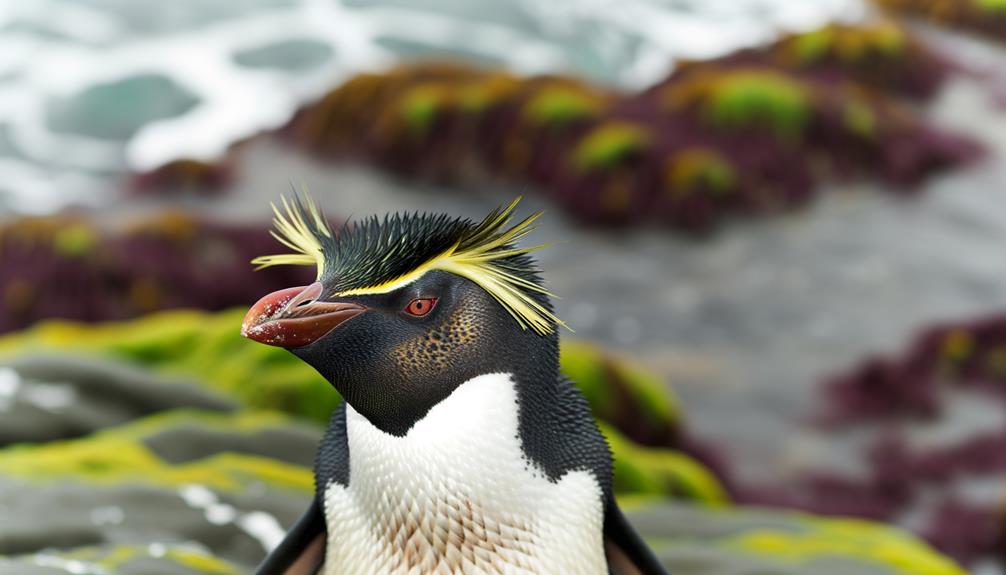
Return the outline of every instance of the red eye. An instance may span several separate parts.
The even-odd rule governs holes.
[[[427,315],[432,310],[436,304],[438,298],[419,298],[411,301],[405,308],[405,312],[413,316],[420,317]]]

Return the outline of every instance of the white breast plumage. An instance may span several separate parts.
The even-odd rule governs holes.
[[[506,374],[489,374],[466,381],[401,438],[381,432],[351,408],[347,406],[347,432],[350,455],[350,486],[331,484],[325,489],[325,512],[329,536],[325,575],[474,574],[486,573],[523,574],[607,574],[602,535],[603,509],[601,490],[594,474],[584,471],[569,472],[554,483],[522,455],[518,433],[516,392],[512,378]]]

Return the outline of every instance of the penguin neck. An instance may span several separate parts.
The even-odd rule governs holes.
[[[556,393],[559,372],[558,363],[558,337],[556,333],[540,336],[529,330],[523,331],[510,330],[505,337],[493,337],[493,345],[480,354],[467,354],[453,362],[452,368],[436,375],[395,372],[390,380],[357,382],[350,386],[338,386],[338,377],[329,379],[352,407],[379,429],[392,435],[403,437],[419,422],[425,419],[432,409],[452,396],[457,389],[479,376],[490,374],[509,374],[520,398],[529,395],[547,399]]]
[[[487,493],[507,487],[503,484],[516,478],[497,477],[498,468],[526,469],[531,475],[545,475],[523,451],[521,428],[520,384],[511,373],[493,373],[477,376],[456,387],[450,395],[432,408],[403,435],[388,434],[374,425],[349,405],[346,414],[346,426],[350,463],[350,485],[377,493],[400,493],[406,498],[429,496],[424,491],[448,484],[460,492]]]
[[[357,462],[372,456],[382,459],[388,451],[412,458],[427,449],[445,453],[467,453],[471,460],[479,458],[483,444],[494,442],[515,444],[521,458],[533,465],[544,463],[539,438],[552,436],[548,429],[555,424],[550,414],[557,404],[560,391],[558,337],[556,333],[541,336],[529,331],[522,331],[499,343],[496,353],[482,359],[478,365],[469,365],[445,376],[451,381],[450,389],[440,400],[417,415],[410,415],[409,424],[390,429],[385,422],[371,420],[368,414],[348,403],[347,416],[351,470],[359,468]],[[354,435],[369,438],[365,441],[354,441]]]

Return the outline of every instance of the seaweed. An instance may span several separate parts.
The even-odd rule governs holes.
[[[353,160],[373,164],[401,176],[464,186],[496,179],[532,183],[581,222],[606,225],[659,224],[685,232],[709,232],[726,219],[792,210],[811,199],[823,180],[878,177],[892,185],[896,194],[912,189],[930,174],[980,158],[982,150],[976,142],[929,126],[912,104],[932,96],[954,67],[901,26],[887,19],[854,25],[834,24],[809,33],[788,36],[771,45],[707,61],[681,63],[668,77],[637,93],[619,92],[562,76],[527,77],[451,63],[416,63],[378,74],[359,75],[300,110],[278,136],[285,142],[328,160]],[[681,156],[693,160],[718,160],[703,164],[704,175],[695,179]],[[700,158],[690,152],[697,149],[709,151]]]
[[[892,13],[924,18],[941,25],[979,34],[993,40],[1003,42],[1006,38],[1006,3],[1001,0],[874,0],[875,4]]]
[[[808,472],[769,488],[742,487],[734,490],[739,502],[798,508],[815,513],[851,515],[889,521],[913,516],[913,528],[938,548],[966,564],[991,558],[1001,559],[1006,527],[999,499],[984,504],[961,499],[959,485],[966,482],[1001,482],[1006,469],[1006,428],[977,430],[936,441],[925,441],[909,434],[913,427],[945,424],[948,417],[961,417],[947,410],[951,398],[965,396],[1006,405],[1006,315],[993,314],[981,317],[931,326],[921,330],[902,352],[869,357],[845,372],[822,380],[822,412],[813,423],[829,433],[851,430],[854,435],[867,423],[873,430],[863,444],[864,471],[853,476],[839,472]]]
[[[219,309],[252,303],[261,295],[280,288],[311,283],[310,273],[298,268],[275,269],[254,273],[248,263],[252,258],[275,248],[263,226],[210,223],[178,211],[134,221],[118,229],[104,229],[84,219],[65,217],[17,219],[0,225],[0,306],[0,333],[23,328],[41,319],[62,318],[88,321],[126,319],[155,310],[181,308]]]

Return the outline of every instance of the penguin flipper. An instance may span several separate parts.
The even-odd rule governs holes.
[[[612,497],[606,505],[604,527],[604,542],[610,575],[667,575],[667,571],[624,516]]]
[[[288,532],[284,539],[265,559],[255,571],[255,575],[319,575],[324,564],[327,536],[324,515],[317,502],[313,500],[309,507]]]

